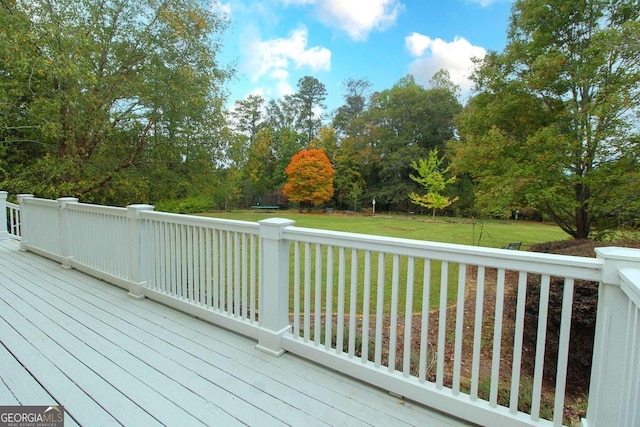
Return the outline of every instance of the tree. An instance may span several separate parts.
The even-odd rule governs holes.
[[[450,74],[447,69],[441,69],[435,73],[430,80],[429,83],[430,88],[435,89],[442,89],[449,93],[453,94],[457,98],[460,94],[460,87],[454,83],[451,79]]]
[[[0,2],[0,24],[2,39],[0,50],[0,117],[12,117],[7,123],[0,119],[2,145],[10,151],[3,186],[14,192],[32,192],[45,197],[78,196],[88,201],[122,204],[150,200],[153,194],[166,194],[179,187],[194,188],[189,183],[194,176],[210,172],[210,165],[202,161],[209,156],[214,130],[210,126],[220,126],[221,85],[231,73],[216,61],[219,34],[226,28],[226,22],[213,13],[208,5],[198,0],[164,1],[61,0],[53,1],[36,0],[27,2]],[[159,183],[167,183],[161,190]]]
[[[333,195],[333,179],[334,171],[328,158],[322,149],[310,149],[308,150],[303,150],[294,155],[289,165],[286,170],[288,177],[288,181],[284,188],[284,194],[289,197],[289,200],[300,203],[301,208],[305,207],[317,206],[330,200]]]
[[[298,92],[293,95],[297,103],[299,113],[298,122],[298,129],[305,137],[305,144],[310,144],[321,125],[320,113],[326,107],[324,103],[327,93],[325,86],[315,78],[310,76],[304,76],[297,82]]]
[[[374,179],[367,179],[371,184],[369,191],[376,199],[380,206],[393,207],[397,209],[407,209],[409,205],[408,194],[417,189],[409,178],[410,168],[407,159],[425,158],[431,149],[444,147],[445,143],[454,136],[454,116],[460,112],[462,107],[452,92],[443,88],[426,89],[416,83],[412,75],[408,75],[402,79],[389,90],[383,91],[373,96],[369,108],[364,116],[368,123],[363,137],[376,153],[377,160],[371,172],[376,175]]]
[[[276,168],[274,174],[274,185],[278,187],[285,184],[287,179],[285,171],[293,155],[305,147],[303,134],[299,130],[297,126],[300,120],[300,110],[298,100],[292,95],[287,95],[277,100],[271,99],[267,105],[267,120],[273,135],[272,147],[273,153],[276,159]]]
[[[373,126],[364,116],[369,104],[369,92],[372,85],[367,79],[362,78],[356,79],[350,78],[342,82],[346,92],[343,94],[344,104],[335,111],[332,125],[335,131],[337,139],[335,152],[330,153],[336,172],[334,180],[336,201],[345,208],[356,209],[360,197],[364,195],[367,188],[367,179],[376,182],[373,172],[377,153],[373,151],[375,136],[370,134],[376,131],[368,132]]]
[[[335,156],[334,162],[336,174],[334,178],[335,192],[335,197],[338,203],[344,206],[350,207],[352,202],[356,206],[359,197],[363,195],[366,185],[365,177],[367,169],[371,162],[367,153],[371,151],[364,147],[358,146],[358,139],[348,137],[343,140]]]
[[[460,117],[460,140],[452,143],[455,171],[472,173],[477,183],[477,198],[486,210],[496,212],[525,207],[537,209],[575,238],[587,238],[594,227],[604,227],[639,201],[640,193],[628,189],[638,186],[639,146],[637,121],[640,103],[640,5],[637,1],[519,0],[514,4],[507,44],[504,53],[487,55],[474,77],[479,91]]]
[[[269,101],[266,108],[267,112],[267,120],[270,127],[277,131],[284,130],[297,130],[296,126],[299,121],[299,115],[300,115],[298,102],[294,95],[288,94],[277,100],[273,99]]]
[[[243,134],[247,136],[249,145],[252,144],[258,132],[264,125],[263,109],[264,105],[264,98],[259,95],[249,95],[248,97],[242,100],[236,101],[230,114],[231,116],[234,128]]]
[[[353,78],[349,78],[342,83],[345,88],[345,93],[343,94],[344,104],[335,111],[333,121],[333,127],[341,137],[353,137],[357,135],[359,126],[358,127],[357,119],[362,116],[367,107],[367,103],[368,93],[372,86],[371,82],[364,78],[357,79]]]
[[[310,143],[308,148],[318,148],[323,150],[329,159],[333,162],[337,151],[338,145],[337,135],[336,134],[335,129],[329,126],[322,126],[318,131],[316,136],[314,138]]]
[[[259,131],[248,151],[247,156],[247,160],[243,167],[245,195],[250,198],[259,195],[263,195],[273,192],[277,185],[274,184],[274,177],[277,160],[273,153],[273,134],[272,130],[267,128]]]
[[[459,198],[456,197],[452,199],[442,194],[448,184],[452,184],[456,181],[455,177],[444,178],[450,172],[450,165],[443,169],[442,168],[444,157],[438,158],[438,150],[435,148],[430,150],[428,158],[411,161],[411,167],[418,175],[410,174],[410,178],[422,186],[427,192],[423,195],[413,192],[409,194],[410,201],[417,205],[428,208],[433,210],[433,216],[435,217],[436,209],[443,209],[449,206]]]

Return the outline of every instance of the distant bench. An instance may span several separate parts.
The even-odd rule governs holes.
[[[516,250],[520,250],[522,243],[523,242],[512,242],[507,245],[502,247],[501,249]]]
[[[259,205],[254,205],[250,207],[255,210],[278,210],[279,208],[279,206],[275,206]]]

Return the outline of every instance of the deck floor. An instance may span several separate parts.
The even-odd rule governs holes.
[[[3,240],[0,244],[0,405],[64,405],[66,426],[80,425],[175,426],[208,425],[232,426],[237,425],[267,426],[274,425],[310,426],[318,425],[433,426],[467,425],[415,403],[404,401],[378,389],[289,354],[276,358],[256,350],[254,341],[209,324],[149,300],[135,300],[127,296],[125,291],[33,254],[19,251],[17,241]]]

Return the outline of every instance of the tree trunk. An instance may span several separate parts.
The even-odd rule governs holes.
[[[587,210],[585,204],[581,204],[576,210],[575,217],[575,224],[576,230],[574,238],[579,239],[588,239],[590,232],[590,223],[588,219],[588,215]]]
[[[576,198],[579,204],[575,211],[575,233],[574,238],[579,239],[588,239],[590,233],[591,223],[588,211],[590,194],[590,190],[588,186],[583,184],[577,184],[575,188],[576,194]]]

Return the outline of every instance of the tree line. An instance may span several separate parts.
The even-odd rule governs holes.
[[[405,77],[390,89],[375,93],[369,93],[372,84],[363,78],[344,81],[344,104],[327,118],[316,114],[323,108],[326,95],[325,86],[314,77],[304,76],[297,84],[298,91],[281,99],[266,101],[260,96],[253,95],[235,103],[229,114],[228,146],[235,156],[229,158],[226,167],[229,172],[234,171],[240,198],[246,204],[256,195],[277,193],[287,182],[286,169],[295,154],[302,150],[321,149],[328,157],[334,170],[334,194],[329,204],[341,209],[356,210],[376,199],[380,209],[405,211],[412,209],[409,194],[419,189],[410,178],[411,160],[426,157],[431,149],[444,150],[446,142],[454,136],[454,117],[462,108],[453,91],[453,86],[439,86],[435,78],[433,86],[426,89],[417,84],[412,76]],[[438,76],[445,78],[447,72],[442,72]]]
[[[409,74],[388,89],[374,92],[366,76],[343,81],[342,105],[334,111],[326,111],[327,88],[313,75],[299,79],[295,93],[271,101],[254,94],[225,109],[225,85],[234,72],[217,58],[228,22],[201,0],[48,0],[0,0],[0,180],[3,188],[13,193],[29,192],[44,197],[76,196],[85,201],[121,205],[136,202],[159,204],[192,198],[214,208],[247,207],[263,196],[283,201],[291,160],[302,150],[322,150],[331,165],[333,186],[328,206],[356,211],[376,201],[377,210],[402,211],[428,210],[426,201],[437,201],[447,215],[507,217],[515,215],[553,220],[574,238],[588,237],[594,230],[638,222],[640,207],[640,144],[638,120],[640,90],[640,7],[635,0],[519,0],[514,2],[506,48],[478,60],[472,78],[477,88],[463,106],[458,91],[445,70],[437,73],[425,88]],[[418,168],[429,166],[436,175],[426,180]]]

